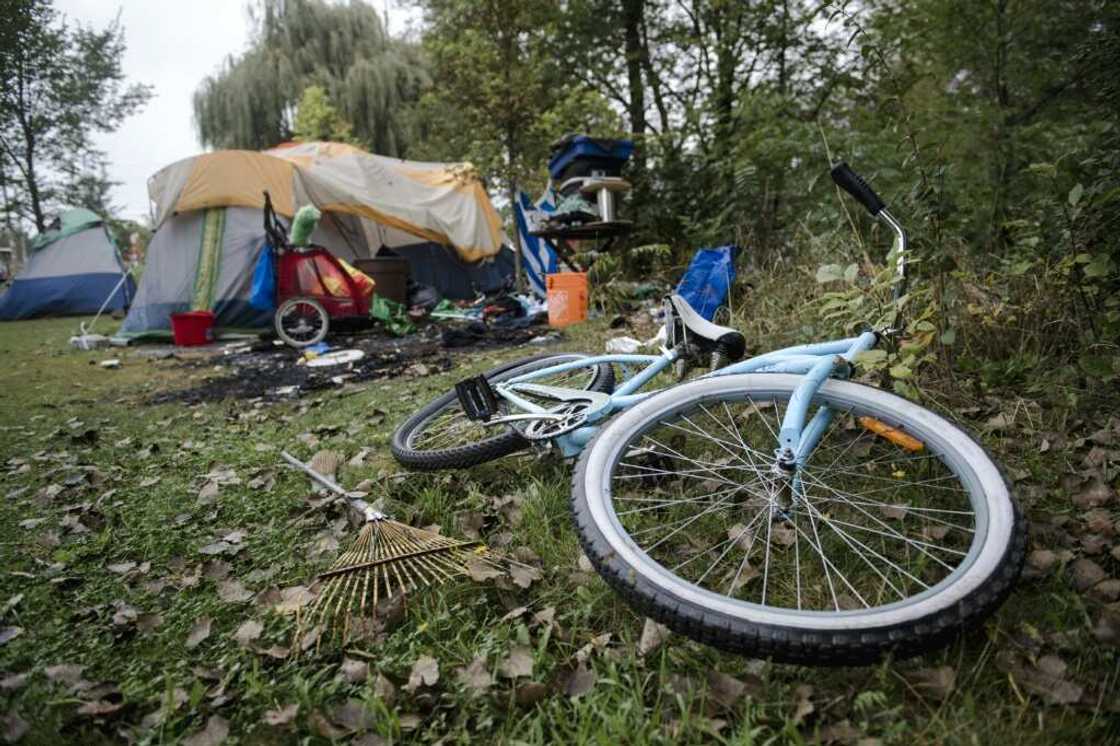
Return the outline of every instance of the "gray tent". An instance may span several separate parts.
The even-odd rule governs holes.
[[[205,309],[216,313],[215,326],[220,329],[254,330],[272,326],[272,315],[249,305],[254,268],[266,243],[262,210],[248,207],[216,207],[170,215],[158,229],[149,244],[144,273],[130,311],[119,332],[123,337],[170,333],[170,314],[183,311]],[[513,272],[508,249],[493,260],[472,264],[464,263],[440,244],[416,243],[415,237],[392,229],[379,229],[378,235],[369,235],[370,223],[351,215],[326,212],[311,240],[348,262],[373,255],[369,244],[376,242],[376,249],[389,245],[408,260],[415,280],[434,286],[448,298],[472,298],[476,292],[499,288]]]

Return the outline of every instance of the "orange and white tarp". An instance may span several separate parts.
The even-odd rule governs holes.
[[[315,142],[290,144],[262,152],[233,150],[211,152],[179,161],[157,172],[149,181],[149,196],[154,204],[156,229],[172,214],[220,206],[263,207],[263,194],[267,189],[277,212],[290,217],[303,204],[312,204],[324,211],[360,217],[370,250],[428,240],[452,246],[463,260],[473,262],[497,255],[504,239],[501,221],[472,165],[416,162],[373,155],[351,145]]]

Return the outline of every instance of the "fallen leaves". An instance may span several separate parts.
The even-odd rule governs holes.
[[[185,644],[188,649],[193,649],[197,647],[210,636],[212,621],[210,617],[205,616],[198,619],[191,629],[189,633]]]
[[[221,600],[227,603],[242,603],[246,602],[252,598],[253,593],[244,587],[240,581],[235,579],[229,579],[218,584],[218,595]]]
[[[204,729],[183,740],[184,746],[219,746],[227,739],[229,732],[229,724],[222,716],[214,714],[208,719]]]
[[[467,667],[457,669],[457,676],[460,683],[473,695],[484,694],[494,683],[493,677],[487,669],[485,657],[477,656]]]
[[[568,676],[564,684],[564,693],[569,697],[575,699],[580,697],[587,693],[593,688],[597,681],[597,675],[593,669],[589,669],[581,662]]]
[[[439,681],[439,666],[437,661],[429,655],[422,655],[414,664],[410,672],[408,683],[403,688],[411,693],[424,686],[432,686]]]
[[[638,654],[643,657],[660,647],[668,638],[670,633],[667,627],[656,622],[646,617],[638,644]]]
[[[0,718],[0,724],[2,724],[2,729],[0,733],[6,743],[15,743],[22,739],[29,729],[29,724],[14,712],[11,712]]]
[[[248,620],[240,625],[234,634],[234,638],[241,647],[246,648],[259,638],[263,631],[263,626],[259,621],[253,620]]]
[[[299,585],[281,589],[279,593],[280,597],[280,601],[273,606],[274,610],[280,614],[291,614],[296,612],[314,600],[316,596],[306,586]]]
[[[289,724],[293,722],[299,710],[300,705],[296,702],[277,709],[266,711],[262,719],[265,724],[275,727],[281,727]]]
[[[509,655],[499,663],[499,671],[502,676],[513,679],[532,676],[534,662],[532,650],[528,646],[518,645],[511,648]]]
[[[1084,693],[1084,687],[1067,677],[1068,665],[1056,655],[1042,655],[1034,664],[1021,660],[1015,655],[1006,652],[997,655],[997,663],[1012,679],[1020,688],[1050,704],[1069,705],[1080,701]]]
[[[1095,562],[1088,559],[1082,558],[1074,561],[1069,568],[1071,579],[1076,590],[1083,592],[1089,589],[1107,577],[1107,573]]]
[[[914,688],[918,692],[929,696],[936,700],[941,701],[946,700],[955,688],[956,682],[956,672],[951,666],[942,666],[934,668],[922,668],[909,673],[906,678]]]
[[[365,662],[345,657],[340,667],[340,673],[345,680],[350,683],[360,683],[366,681],[369,675],[369,664]]]

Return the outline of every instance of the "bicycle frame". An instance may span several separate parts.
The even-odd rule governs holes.
[[[806,424],[810,402],[823,381],[830,377],[846,378],[852,361],[858,353],[874,348],[880,336],[872,331],[857,337],[821,343],[795,346],[767,353],[706,374],[703,378],[748,373],[788,373],[805,375],[804,379],[792,397],[778,436],[777,450],[793,462],[801,464],[807,460],[830,421],[832,413],[822,406]],[[522,386],[548,376],[603,364],[644,367],[628,378],[610,395],[603,395],[587,414],[587,425],[552,440],[564,457],[576,456],[597,432],[599,423],[616,413],[629,408],[661,390],[640,392],[641,388],[678,359],[678,352],[664,349],[660,355],[602,355],[554,366],[520,376],[495,385],[495,392],[523,412],[531,414],[547,414],[548,408],[525,398],[520,394],[530,392]],[[586,398],[586,393],[572,389],[572,398]]]
[[[831,421],[832,411],[822,406],[809,418],[809,407],[817,391],[827,378],[848,378],[856,355],[875,347],[884,334],[869,331],[852,338],[790,347],[766,353],[706,374],[703,378],[750,373],[782,373],[804,375],[803,379],[792,395],[778,433],[775,451],[778,465],[792,472],[807,462]],[[525,398],[520,393],[532,393],[532,382],[544,377],[603,364],[616,364],[625,367],[640,365],[644,368],[628,378],[609,395],[572,390],[561,398],[593,402],[586,416],[586,424],[551,440],[565,458],[577,456],[598,431],[598,424],[618,412],[629,408],[659,391],[639,392],[643,387],[678,359],[678,351],[663,348],[660,355],[615,354],[592,357],[539,370],[496,384],[494,392],[523,412],[507,418],[495,418],[494,423],[533,419],[532,414],[547,415],[549,409]],[[897,301],[905,293],[907,278],[908,237],[904,229],[884,205],[871,203],[838,180],[838,184],[859,198],[872,213],[890,228],[898,240],[893,297]]]

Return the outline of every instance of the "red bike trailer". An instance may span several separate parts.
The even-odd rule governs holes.
[[[287,231],[276,217],[269,195],[265,192],[265,229],[276,265],[276,292],[277,310],[274,317],[274,326],[279,337],[292,347],[305,347],[319,343],[325,338],[333,322],[344,321],[368,324],[371,298],[359,285],[339,260],[327,249],[321,246],[294,247],[289,244]]]

